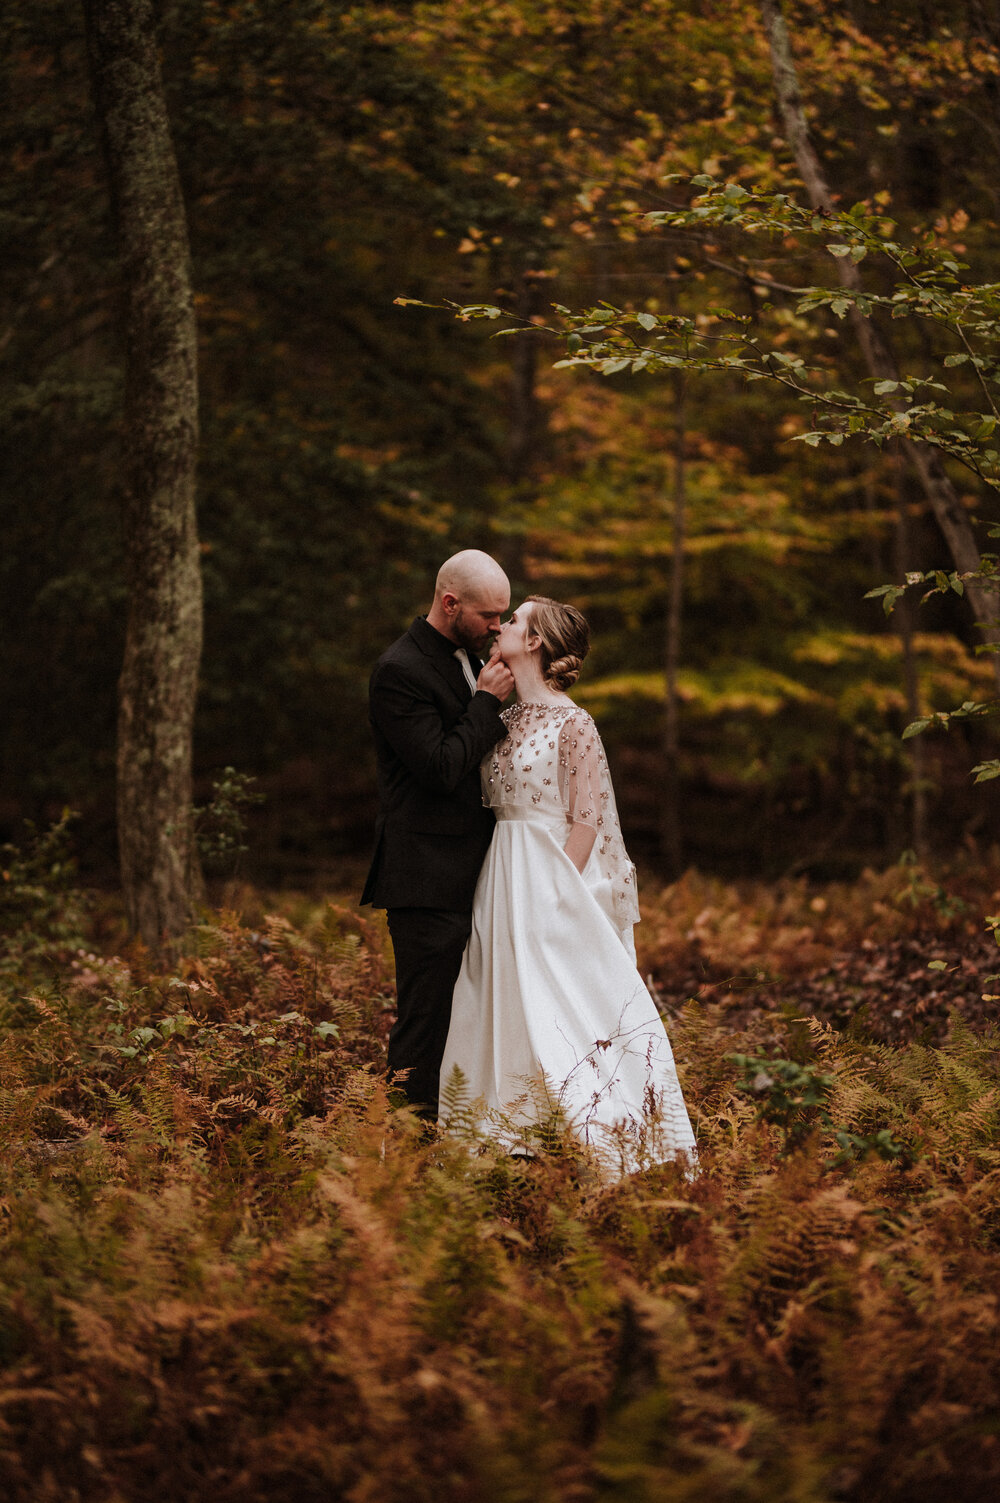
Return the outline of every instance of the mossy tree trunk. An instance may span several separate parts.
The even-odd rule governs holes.
[[[198,438],[197,348],[186,219],[162,86],[152,0],[83,0],[94,102],[108,171],[116,233],[122,263],[125,394],[122,475],[122,514],[129,600],[124,660],[119,689],[117,812],[122,879],[129,927],[155,949],[175,939],[187,924],[198,875],[191,810],[192,729],[202,637],[202,590],[195,508],[195,472]]]

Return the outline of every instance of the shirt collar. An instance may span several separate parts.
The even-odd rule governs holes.
[[[433,651],[439,653],[443,656],[453,657],[458,645],[446,637],[429,623],[426,616],[420,616],[415,619],[411,628],[416,634],[421,645],[425,651]]]

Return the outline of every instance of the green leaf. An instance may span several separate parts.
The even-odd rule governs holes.
[[[191,1017],[182,1013],[165,1017],[159,1021],[158,1026],[160,1033],[167,1039],[177,1033],[184,1034],[193,1021]]]
[[[994,759],[978,764],[972,770],[975,782],[980,783],[1000,777],[1000,760]]]
[[[865,598],[882,598],[884,612],[886,616],[890,615],[898,598],[905,594],[906,586],[887,585],[878,587],[866,593]]]
[[[943,363],[945,367],[957,367],[967,362],[969,358],[968,354],[962,352],[950,354],[945,358]]]
[[[642,312],[637,315],[637,321],[645,330],[650,331],[654,329],[658,326],[658,320],[656,316],[650,313]]]
[[[916,720],[909,723],[902,733],[902,739],[908,739],[921,733],[929,726],[933,723],[933,717],[929,717]]]
[[[467,321],[478,318],[484,318],[495,320],[505,315],[503,310],[495,305],[477,304],[462,306],[457,311],[456,316],[463,321]]]
[[[927,963],[927,969],[934,971],[943,971],[947,970],[947,962],[940,960],[934,960]]]
[[[895,380],[880,380],[874,384],[874,393],[877,395],[885,395],[895,392],[899,387],[900,383]]]
[[[728,183],[724,190],[724,198],[730,203],[736,203],[746,199],[750,196],[747,190],[738,184],[732,183]]]
[[[829,253],[838,258],[842,258],[848,256],[851,252],[851,247],[846,244],[827,244],[826,247]]]

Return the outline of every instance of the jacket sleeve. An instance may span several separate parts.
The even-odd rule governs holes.
[[[462,717],[447,731],[433,698],[394,664],[382,664],[374,672],[370,686],[370,712],[373,723],[417,781],[429,791],[451,793],[468,773],[478,767],[486,753],[507,733],[499,714],[499,703],[493,695],[481,690],[474,693]]]

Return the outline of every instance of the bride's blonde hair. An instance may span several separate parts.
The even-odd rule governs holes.
[[[527,597],[533,607],[529,631],[540,638],[541,667],[544,679],[556,689],[565,692],[579,677],[581,665],[589,650],[589,626],[583,615],[573,606],[560,603],[548,597],[531,595]]]

